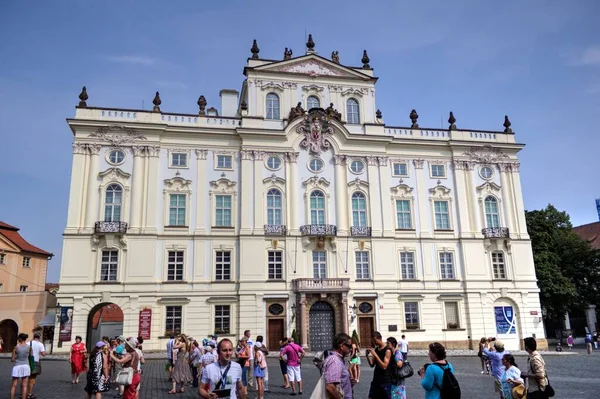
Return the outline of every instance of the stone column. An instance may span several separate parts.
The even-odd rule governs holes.
[[[456,160],[453,162],[454,176],[456,188],[455,200],[457,204],[459,226],[455,230],[459,231],[461,237],[472,237],[472,230],[469,218],[469,214],[473,211],[470,209],[473,205],[468,199],[468,191],[466,185],[466,178],[464,169],[465,167],[465,162]]]
[[[514,230],[515,226],[515,222],[514,218],[516,217],[515,213],[511,206],[513,199],[511,195],[510,189],[509,178],[506,173],[510,173],[507,169],[504,164],[499,164],[500,175],[501,183],[502,205],[502,209],[504,216],[505,227],[509,228],[509,233],[514,234],[518,232]]]
[[[383,223],[383,236],[392,237],[395,235],[395,210],[392,210],[392,204],[390,201],[390,171],[388,167],[388,157],[378,157],[379,169],[379,177],[381,184],[381,194],[377,197],[381,203]]]
[[[347,181],[345,172],[346,156],[344,155],[333,155],[335,166],[335,190],[336,222],[339,237],[340,236],[348,235],[348,224],[349,217],[347,207]]]
[[[341,306],[342,307],[341,314],[343,325],[343,333],[349,334],[348,310],[348,304],[347,293],[343,293],[342,295]]]
[[[473,177],[471,172],[474,171],[475,163],[470,161],[465,161],[464,165],[466,180],[467,202],[469,204],[473,204],[469,210],[469,218],[471,230],[475,229],[475,234],[481,236],[481,232],[483,228],[482,222],[480,218],[480,212],[477,211],[475,204],[479,203],[475,199],[473,193],[474,186],[473,181]]]
[[[241,162],[241,184],[239,196],[240,201],[244,198],[253,198],[254,187],[253,176],[253,172],[252,151],[246,150],[240,150]],[[248,235],[252,234],[253,222],[253,217],[254,207],[250,206],[250,204],[245,204],[239,208],[241,211],[241,222],[240,235]]]
[[[307,301],[306,294],[301,294],[300,307],[300,325],[301,335],[300,333],[301,346],[304,348],[308,347],[307,342],[308,326],[308,322]]]
[[[430,237],[431,235],[427,214],[431,212],[431,208],[429,206],[429,195],[423,170],[424,159],[414,159],[413,164],[415,168],[416,182],[416,189],[415,201],[418,207],[418,217],[420,228],[419,233],[420,237]],[[434,220],[432,228],[436,228]],[[417,208],[412,211],[417,213]]]
[[[141,146],[133,146],[132,150],[134,154],[133,169],[133,177],[131,201],[131,206],[130,223],[129,228],[131,233],[138,233],[140,229],[141,225],[142,204],[143,186],[144,168],[143,155],[145,151],[145,147]]]
[[[298,235],[300,225],[299,218],[299,210],[304,208],[303,202],[303,198],[298,191],[298,171],[297,160],[300,153],[294,152],[290,152],[286,154],[290,165],[290,177],[289,175],[290,183],[290,190],[288,194],[290,199],[290,204],[287,211],[291,214],[290,222],[290,226],[288,226],[288,230],[291,234]]]
[[[85,166],[87,147],[85,144],[77,143],[73,143],[73,154],[72,169],[68,210],[67,225],[67,230],[79,230],[85,222],[82,218],[82,208],[84,191],[85,173]]]
[[[369,182],[370,215],[372,231],[372,236],[381,236],[382,230],[382,213],[381,202],[376,200],[380,195],[380,190],[378,164],[377,156],[367,156],[367,166]]]
[[[195,234],[206,234],[207,217],[208,213],[207,210],[207,192],[208,188],[207,179],[207,149],[196,149],[195,151],[197,162],[197,166],[196,179],[197,183],[196,188],[196,217]]]
[[[253,187],[254,192],[253,196],[254,208],[254,233],[259,235],[264,234],[264,215],[263,186],[263,167],[262,163],[265,156],[266,155],[264,151],[253,151],[254,159],[254,183]]]
[[[102,145],[96,144],[88,144],[87,147],[90,154],[90,162],[88,178],[86,212],[85,228],[90,232],[93,232],[95,223],[98,219],[98,202],[100,193],[98,191],[98,175],[99,153]]]
[[[163,197],[158,194],[158,187],[162,183],[159,179],[159,166],[160,146],[148,146],[146,148],[148,156],[147,167],[146,191],[145,195],[146,199],[146,206],[144,220],[144,233],[153,234],[157,233],[157,217],[162,217],[163,214],[158,210],[158,199]]]
[[[522,190],[519,171],[520,164],[515,162],[515,163],[510,164],[510,176],[512,184],[512,192],[514,200],[516,223],[515,228],[518,232],[520,238],[524,239],[528,239],[529,237],[527,230]]]

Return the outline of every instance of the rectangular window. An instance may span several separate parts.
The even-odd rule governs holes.
[[[435,230],[450,230],[450,223],[448,207],[448,201],[434,201],[435,221]]]
[[[504,256],[504,252],[495,251],[497,252],[492,252],[492,263],[493,267],[494,279],[506,279],[506,270]]]
[[[28,288],[29,287],[25,285],[21,285],[20,288],[20,292],[27,292]]]
[[[370,279],[369,264],[369,255],[367,251],[355,251],[356,269],[356,279]]]
[[[6,255],[4,253],[0,253],[0,264],[2,265],[6,264]]]
[[[182,306],[166,306],[165,332],[165,335],[168,336],[172,334],[177,335],[181,333],[182,321]]]
[[[215,195],[215,226],[220,227],[231,227],[232,225],[231,215],[232,211],[232,195]]]
[[[441,279],[455,279],[453,259],[453,252],[440,252],[439,255],[440,267]]]
[[[282,251],[268,251],[268,280],[279,280],[283,279],[283,268],[282,255]]]
[[[215,280],[220,281],[227,281],[231,280],[231,251],[216,251],[216,255],[215,266],[216,266],[215,273]]]
[[[397,221],[398,229],[412,229],[411,209],[410,200],[396,200]]]
[[[436,178],[446,178],[445,167],[444,165],[436,165],[434,164],[429,166],[431,166],[431,177]]]
[[[184,251],[168,251],[167,274],[167,281],[183,281],[184,259]]]
[[[414,254],[413,252],[400,252],[400,259],[401,271],[402,279],[415,279]]]
[[[171,153],[171,166],[174,167],[187,167],[187,153]]]
[[[407,177],[408,175],[408,170],[407,163],[393,163],[392,166],[393,167],[392,172],[394,177]]]
[[[445,312],[446,318],[447,329],[456,329],[460,328],[459,320],[458,307],[458,302],[445,302],[444,304],[445,308]]]
[[[103,250],[102,253],[101,265],[100,276],[100,281],[117,281],[118,255],[118,250]]]
[[[405,302],[404,305],[405,319],[406,329],[410,330],[411,329],[420,329],[419,317],[418,308],[418,302]]]
[[[231,310],[230,305],[215,305],[215,327],[214,329],[216,334],[221,335],[230,333],[231,321]]]
[[[27,267],[27,268],[31,267],[31,258],[29,257],[23,257],[23,267]]]
[[[3,291],[3,285],[4,284],[0,283],[0,293],[4,292]]]
[[[232,156],[230,155],[217,155],[217,169],[232,169]]]
[[[186,194],[170,194],[169,215],[169,226],[186,226]]]
[[[312,255],[313,261],[313,278],[326,278],[327,274],[326,271],[326,252],[322,251],[313,251]]]

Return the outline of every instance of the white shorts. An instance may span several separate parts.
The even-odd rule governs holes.
[[[301,380],[301,373],[300,366],[289,366],[288,364],[287,369],[287,374],[290,382],[298,381],[299,383]]]

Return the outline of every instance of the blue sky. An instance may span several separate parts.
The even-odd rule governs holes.
[[[66,221],[73,138],[64,118],[72,117],[81,85],[88,85],[89,105],[149,109],[155,90],[160,90],[163,111],[195,113],[198,95],[204,94],[210,106],[219,107],[219,89],[239,89],[243,80],[242,72],[253,39],[257,38],[261,57],[281,59],[284,47],[291,47],[296,55],[303,54],[305,31],[313,34],[317,52],[327,57],[337,49],[343,64],[359,65],[363,49],[367,49],[377,76],[377,103],[388,125],[408,126],[410,109],[418,109],[420,126],[437,127],[452,109],[459,128],[502,129],[504,115],[509,114],[518,141],[528,145],[520,154],[523,191],[527,209],[538,209],[550,203],[570,213],[574,225],[597,221],[594,199],[600,196],[597,169],[600,140],[600,2],[596,1],[443,1],[324,1],[316,4],[287,1],[76,1],[0,1],[0,183],[0,220],[20,226],[27,240],[57,255],[50,263],[48,281],[58,281],[63,231]]]

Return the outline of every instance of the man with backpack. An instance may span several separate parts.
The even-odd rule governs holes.
[[[437,342],[429,344],[429,357],[432,363],[424,365],[418,372],[422,379],[421,384],[425,391],[425,399],[461,399],[461,394],[460,387],[454,375],[454,370],[451,364],[446,361],[446,352],[444,346]]]

